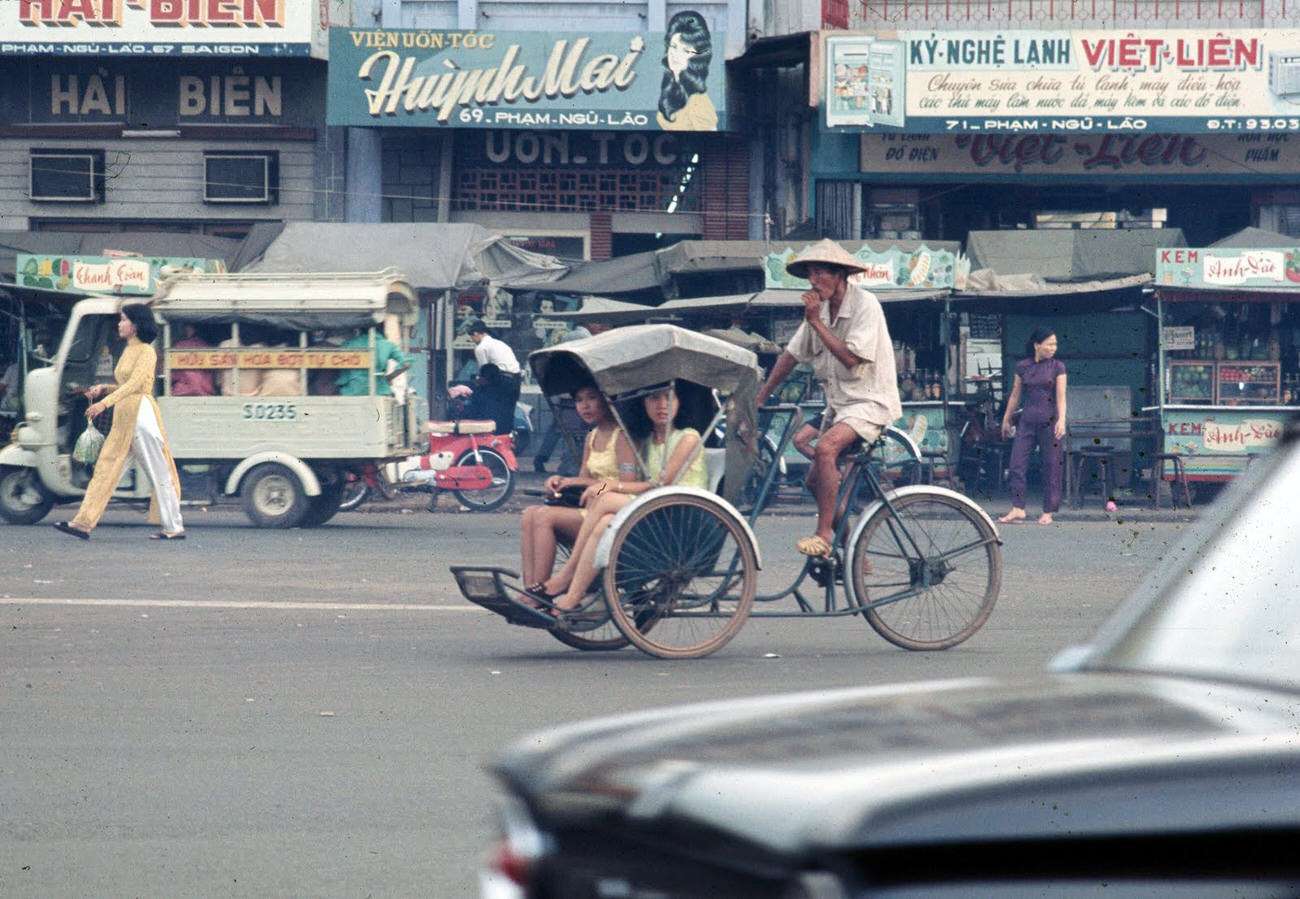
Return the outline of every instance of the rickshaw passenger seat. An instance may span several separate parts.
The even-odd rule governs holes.
[[[703,450],[708,478],[707,489],[711,492],[716,493],[725,472],[725,448],[706,448]]]

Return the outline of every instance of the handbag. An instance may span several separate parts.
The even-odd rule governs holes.
[[[545,505],[578,508],[586,485],[570,485],[561,488],[558,494],[548,494],[544,500]]]
[[[105,440],[104,436],[93,424],[88,422],[86,428],[78,437],[72,452],[72,459],[87,465],[95,465]]]

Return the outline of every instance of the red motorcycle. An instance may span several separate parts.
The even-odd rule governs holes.
[[[356,509],[376,492],[390,500],[401,492],[418,491],[431,493],[430,509],[435,509],[440,490],[451,490],[462,505],[474,511],[491,511],[505,503],[514,492],[517,463],[511,434],[493,434],[494,422],[487,420],[461,420],[457,421],[429,421],[426,426],[430,436],[430,446],[426,453],[381,467],[368,463],[350,474],[340,511]]]

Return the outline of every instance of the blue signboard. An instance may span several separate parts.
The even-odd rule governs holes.
[[[327,120],[329,125],[483,128],[544,128],[618,130],[714,131],[726,128],[724,53],[722,36],[713,34],[701,14],[688,11],[672,16],[667,33],[583,32],[574,33],[331,29]]]

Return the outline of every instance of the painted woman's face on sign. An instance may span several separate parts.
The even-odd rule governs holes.
[[[667,67],[674,76],[679,78],[686,69],[693,58],[697,55],[698,51],[686,44],[680,34],[673,34],[667,47],[666,56]]]

